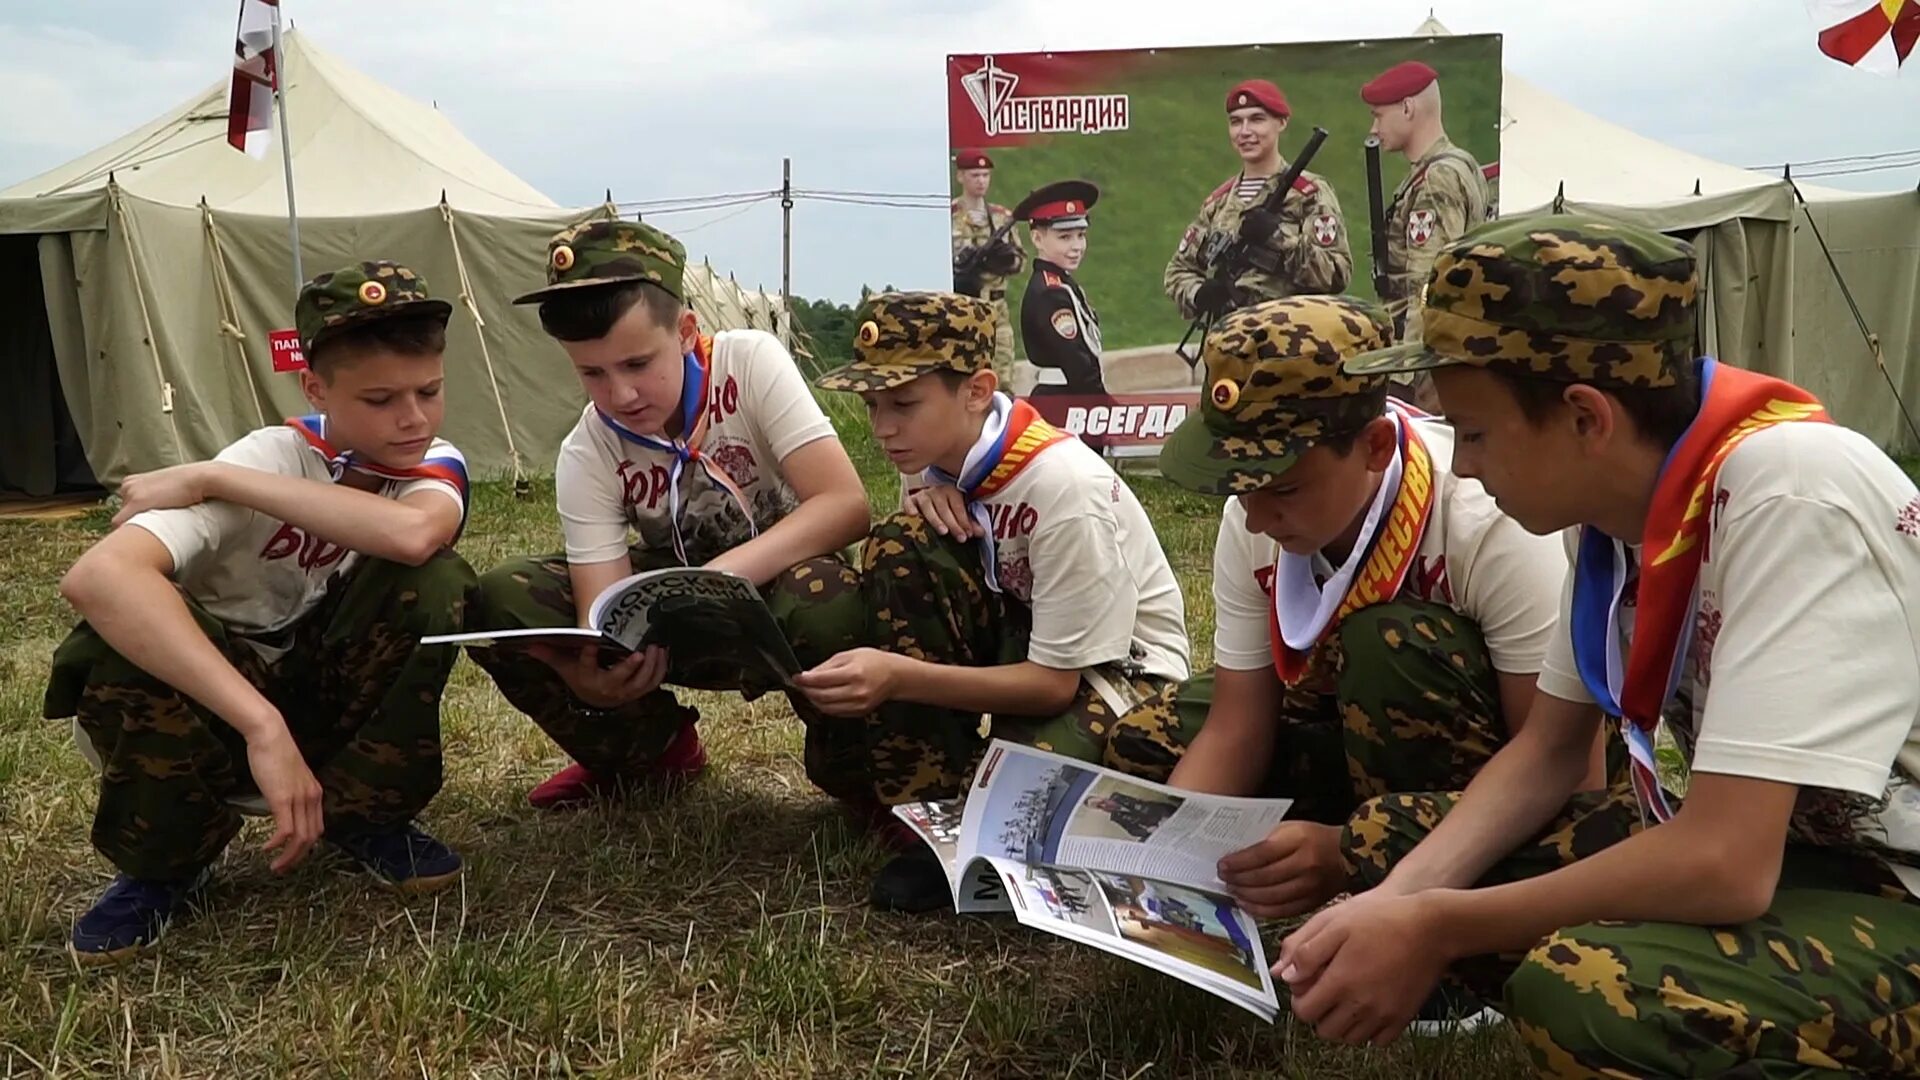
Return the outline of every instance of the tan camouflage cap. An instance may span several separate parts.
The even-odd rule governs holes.
[[[573,289],[638,281],[653,283],[684,302],[685,247],[671,236],[645,223],[613,219],[602,219],[575,225],[561,232],[548,241],[546,287],[515,298],[514,304],[538,303]]]
[[[1635,225],[1591,216],[1542,213],[1494,221],[1471,230],[1437,257],[1427,283],[1421,340],[1354,358],[1344,366],[1351,373],[1395,373],[1462,364],[1541,378],[1619,388],[1671,387],[1695,358],[1697,280],[1693,250],[1687,243]]]
[[[871,296],[866,302],[853,345],[853,361],[818,378],[815,385],[828,390],[859,392],[893,388],[940,368],[968,374],[990,369],[994,345],[994,310],[985,300],[955,292],[888,292]]]
[[[1203,353],[1206,373],[1199,410],[1186,418],[1164,443],[1158,459],[1162,474],[1177,485],[1208,494],[1237,494],[1261,488],[1291,468],[1303,452],[1328,438],[1354,432],[1384,412],[1385,376],[1344,374],[1340,365],[1343,359],[1384,346],[1391,338],[1391,323],[1382,308],[1347,296],[1298,296],[1273,300],[1232,312],[1208,338]]]
[[[425,279],[406,267],[390,261],[378,260],[358,263],[313,278],[302,287],[295,304],[295,326],[304,352],[310,357],[315,345],[336,329],[400,315],[436,315],[444,325],[452,313],[451,303],[430,297]]]

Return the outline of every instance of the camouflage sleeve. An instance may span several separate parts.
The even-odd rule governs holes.
[[[1421,299],[1432,264],[1438,253],[1478,222],[1471,221],[1470,198],[1466,185],[1469,181],[1460,164],[1444,159],[1431,165],[1419,184],[1408,196],[1404,242],[1406,254],[1407,312],[1402,340],[1418,340],[1421,330]]]
[[[1195,295],[1207,277],[1200,256],[1210,224],[1209,205],[1204,205],[1185,231],[1164,272],[1163,287],[1165,293],[1174,303],[1183,319],[1193,319],[1196,314],[1193,305]]]
[[[1300,198],[1288,198],[1283,206],[1280,246],[1297,294],[1338,294],[1345,291],[1352,277],[1352,264],[1347,231],[1338,201],[1330,185],[1321,180],[1315,182],[1312,192]]]

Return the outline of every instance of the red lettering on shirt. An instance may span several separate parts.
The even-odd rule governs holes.
[[[710,394],[709,407],[709,424],[719,424],[725,417],[737,414],[739,401],[739,389],[735,378],[730,374],[722,384],[714,387]]]
[[[1445,555],[1430,558],[1422,556],[1416,558],[1412,574],[1406,583],[1415,598],[1430,602],[1435,601],[1451,604],[1454,600],[1448,576]]]
[[[667,494],[670,483],[670,473],[664,465],[654,464],[643,469],[632,460],[624,460],[615,468],[622,482],[622,504],[628,508],[637,508],[644,504],[647,509],[654,509]]]
[[[301,569],[308,572],[329,567],[341,561],[347,553],[347,548],[307,533],[290,524],[282,523],[276,532],[263,547],[259,555],[263,561],[272,562],[293,557]]]
[[[1013,505],[1001,504],[989,506],[989,517],[993,527],[996,541],[1002,541],[1031,534],[1037,525],[1037,510],[1029,504],[1020,503]]]

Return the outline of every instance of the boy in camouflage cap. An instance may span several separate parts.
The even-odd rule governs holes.
[[[122,959],[151,944],[200,887],[241,824],[236,805],[259,805],[275,819],[273,870],[287,871],[323,836],[395,890],[416,895],[441,889],[458,878],[461,858],[412,823],[440,788],[439,697],[456,656],[449,647],[420,647],[420,636],[459,631],[474,575],[450,549],[465,520],[468,481],[460,451],[436,436],[443,417],[443,354],[450,304],[431,297],[420,276],[392,262],[365,262],[319,276],[302,288],[294,315],[309,366],[299,380],[316,413],[248,434],[207,461],[127,477],[113,531],[82,556],[64,577],[61,591],[86,620],[58,647],[45,700],[47,718],[75,717],[83,752],[103,771],[92,841],[120,874],[73,929],[72,947],[83,964]]]
[[[1097,454],[1040,418],[1031,405],[1000,393],[991,367],[994,315],[986,301],[951,293],[912,292],[875,295],[864,307],[851,363],[818,379],[821,388],[858,393],[867,406],[876,438],[903,476],[903,511],[875,525],[861,549],[857,577],[815,560],[796,567],[782,595],[809,604],[795,648],[810,669],[800,676],[808,774],[825,792],[861,806],[960,796],[991,737],[1006,738],[1092,762],[1100,759],[1114,717],[1189,672],[1181,592],[1146,515],[1130,490]],[[950,899],[943,869],[917,842],[875,881],[876,906],[919,912],[945,906]]]
[[[560,232],[548,243],[546,285],[515,301],[539,305],[540,324],[563,347],[589,401],[561,448],[554,478],[565,551],[512,559],[483,575],[477,624],[491,629],[586,625],[593,601],[610,585],[638,571],[694,564],[730,571],[765,587],[796,561],[841,549],[864,533],[871,515],[859,477],[785,347],[772,334],[748,328],[704,335],[686,299],[686,253],[680,242],[649,225],[616,219],[587,222]],[[762,692],[769,688],[745,685],[737,668],[689,652],[650,649],[603,669],[596,648],[565,652],[477,648],[470,651],[511,703],[526,714],[574,760],[528,794],[541,809],[576,808],[648,781],[685,779],[704,769],[706,755],[695,725],[698,714],[662,684]]]
[[[1698,282],[1688,246],[1635,226],[1594,217],[1534,215],[1483,225],[1440,254],[1429,280],[1422,342],[1349,361],[1349,373],[1429,368],[1460,438],[1454,469],[1479,479],[1515,519],[1539,534],[1574,527],[1575,567],[1529,720],[1464,795],[1394,795],[1364,808],[1352,857],[1374,892],[1324,912],[1286,940],[1275,972],[1294,985],[1293,1010],[1325,1036],[1355,1042],[1389,1040],[1443,970],[1494,993],[1504,983],[1508,1013],[1544,1075],[1915,1075],[1920,1057],[1920,669],[1920,498],[1913,483],[1867,439],[1831,422],[1812,395],[1788,383],[1693,356]],[[1567,801],[1599,723],[1594,703],[1619,720],[1647,827],[1626,839],[1571,830]],[[1686,767],[1684,803],[1665,792],[1652,754],[1653,730],[1663,719]],[[1545,830],[1569,837],[1557,851],[1524,842]]]
[[[1224,861],[1223,879],[1252,914],[1279,918],[1310,911],[1348,888],[1339,828],[1361,801],[1387,792],[1462,789],[1508,738],[1524,715],[1553,621],[1567,563],[1557,540],[1531,536],[1499,512],[1478,484],[1449,474],[1455,439],[1446,424],[1389,404],[1384,377],[1341,373],[1341,360],[1390,342],[1386,313],[1348,297],[1295,297],[1235,311],[1207,341],[1202,407],[1173,433],[1159,455],[1162,474],[1193,491],[1228,496],[1214,553],[1215,669],[1121,718],[1108,749],[1107,765],[1186,788],[1232,795],[1286,795],[1297,808],[1269,839]]]

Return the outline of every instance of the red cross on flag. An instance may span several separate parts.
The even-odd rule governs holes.
[[[1806,0],[1809,10],[1819,28],[1818,46],[1824,54],[1845,64],[1880,74],[1897,74],[1920,38],[1920,0]]]
[[[234,56],[227,142],[232,146],[256,158],[265,157],[271,135],[273,92],[277,85],[277,60],[273,46],[273,28],[278,0],[241,0]]]

